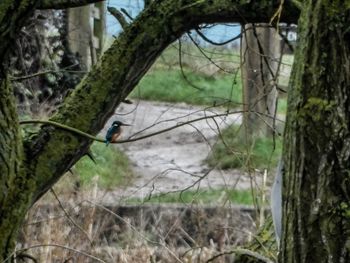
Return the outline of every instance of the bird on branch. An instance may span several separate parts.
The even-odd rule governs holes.
[[[116,142],[122,131],[121,125],[122,126],[131,126],[131,125],[123,123],[120,121],[114,121],[112,124],[112,125],[108,130],[106,134],[105,141],[107,147],[109,143],[111,143]]]

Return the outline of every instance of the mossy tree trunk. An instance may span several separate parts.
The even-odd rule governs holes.
[[[25,175],[22,165],[24,161],[24,157],[23,146],[21,138],[20,131],[13,92],[10,82],[6,79],[2,79],[0,86],[0,165],[0,242],[0,261],[4,260],[4,255],[8,255],[13,251],[17,232],[26,212],[31,199],[31,185]]]
[[[25,21],[34,11],[35,1],[25,0],[18,0],[14,1],[1,1],[0,8],[0,112],[0,262],[7,258],[13,251],[18,231],[27,210],[32,202],[32,197],[34,186],[35,188],[33,177],[27,177],[25,165],[27,161],[25,156],[24,147],[18,120],[17,107],[15,104],[14,92],[9,78],[7,58],[8,49],[13,42],[17,31]]]
[[[163,50],[185,32],[203,23],[226,22],[267,22],[274,14],[279,5],[279,0],[250,1],[232,0],[195,1],[191,0],[155,0],[127,27],[101,59],[84,78],[51,119],[93,135],[100,131],[117,106],[132,90]],[[95,1],[91,0],[1,0],[0,5],[0,158],[0,262],[9,257],[13,250],[18,231],[25,214],[31,205],[43,195],[79,158],[85,154],[91,143],[90,139],[44,124],[36,135],[22,138],[11,85],[8,79],[8,65],[6,56],[19,28],[25,25],[26,18],[37,8],[58,8],[76,6]],[[300,12],[287,0],[280,20],[286,22],[295,22]]]
[[[280,262],[296,262],[300,263],[319,262],[350,262],[350,25],[350,1],[309,0],[304,2],[299,23],[298,45],[290,83],[287,121],[284,138],[284,149],[283,156],[285,167],[284,171],[283,198],[283,232],[280,257]]]

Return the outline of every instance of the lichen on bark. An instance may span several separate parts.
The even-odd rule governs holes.
[[[10,254],[13,250],[18,231],[26,212],[29,207],[32,198],[31,194],[34,188],[32,179],[27,178],[23,168],[24,155],[21,135],[13,92],[11,83],[8,78],[0,80],[0,159],[1,163],[0,168],[0,253],[0,260],[3,261],[5,256]]]
[[[290,84],[286,130],[284,137],[284,162],[286,166],[284,175],[283,196],[283,226],[282,251],[280,255],[280,262],[350,262],[350,222],[341,209],[343,203],[350,204],[350,178],[348,172],[350,168],[350,132],[349,128],[350,118],[350,66],[350,37],[348,27],[350,20],[350,14],[347,6],[349,1],[334,1],[319,0],[315,1],[305,1],[299,24],[299,38],[297,51]]]

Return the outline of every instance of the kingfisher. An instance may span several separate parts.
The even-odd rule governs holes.
[[[105,141],[107,147],[110,142],[116,142],[118,137],[119,137],[122,131],[121,126],[130,126],[132,125],[121,123],[123,122],[118,121],[114,121],[112,124],[112,125],[108,130],[106,134]]]

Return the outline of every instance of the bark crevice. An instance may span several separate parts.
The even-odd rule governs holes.
[[[350,169],[349,136],[350,111],[349,104],[350,92],[349,69],[343,66],[349,64],[350,45],[345,34],[339,32],[346,32],[350,19],[349,7],[342,3],[331,4],[324,0],[305,2],[299,23],[299,41],[293,71],[291,77],[287,123],[284,138],[284,162],[286,166],[284,177],[283,204],[283,225],[282,252],[280,256],[280,262],[350,262],[350,225],[349,217],[345,215],[350,211],[349,187],[338,187],[350,181]]]

